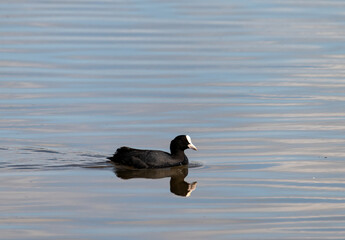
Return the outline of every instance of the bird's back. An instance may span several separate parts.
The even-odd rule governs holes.
[[[163,151],[155,150],[145,150],[137,149],[126,147],[122,147],[117,150],[113,156],[113,157],[108,158],[112,161],[118,164],[130,166],[137,168],[152,168],[169,167],[176,166],[188,163],[187,156],[183,163],[175,159],[168,153]]]

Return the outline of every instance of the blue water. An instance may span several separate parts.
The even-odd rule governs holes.
[[[101,1],[75,0],[58,2],[34,0],[29,2],[21,1],[4,1],[0,3],[0,227],[3,239],[296,239],[343,239],[345,231],[344,159],[345,45],[344,1],[338,1],[215,1]],[[105,159],[122,145],[139,148],[169,150],[169,142],[178,134],[189,134],[200,151],[185,151],[192,163],[186,176],[186,169],[118,173],[115,167]]]

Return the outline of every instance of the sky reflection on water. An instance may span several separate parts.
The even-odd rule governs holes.
[[[2,236],[8,239],[115,239],[259,239],[343,239],[345,226],[344,197],[344,116],[345,87],[344,78],[345,40],[344,1],[326,1],[192,1],[98,1],[78,0],[54,2],[35,0],[30,2],[7,1],[0,3],[0,173],[0,226]],[[170,178],[152,179],[135,178],[125,181],[114,176],[113,168],[105,160],[117,147],[125,145],[139,148],[168,150],[170,138],[180,134],[189,134],[201,151],[187,153],[190,160],[202,164],[200,168],[190,168],[184,182],[198,181],[198,185],[189,198],[177,197],[169,192]]]

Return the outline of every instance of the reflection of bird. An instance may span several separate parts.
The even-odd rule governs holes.
[[[168,168],[156,169],[130,169],[117,166],[114,169],[116,176],[122,179],[127,179],[125,180],[136,178],[155,179],[159,179],[169,177],[171,177],[170,182],[170,191],[175,194],[179,196],[189,197],[192,191],[196,190],[197,182],[188,183],[184,180],[188,173],[188,166],[180,166]]]
[[[108,158],[112,161],[118,164],[129,166],[136,168],[160,168],[176,166],[184,165],[188,165],[188,159],[184,152],[185,149],[190,148],[196,150],[198,149],[192,144],[191,138],[187,135],[180,135],[171,141],[170,148],[171,153],[155,150],[143,150],[125,147],[118,148],[114,155]]]
[[[175,194],[179,196],[182,196],[189,197],[194,190],[196,189],[197,183],[196,181],[191,183],[184,181],[184,177],[180,176],[172,176],[170,180],[170,191]]]

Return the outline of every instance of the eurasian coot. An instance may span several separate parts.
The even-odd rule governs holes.
[[[188,164],[188,159],[184,152],[185,149],[190,148],[194,150],[198,150],[192,143],[191,138],[187,135],[180,135],[171,141],[170,146],[170,154],[166,152],[157,150],[145,150],[137,149],[126,147],[122,147],[117,149],[113,156],[108,158],[115,163],[141,169],[146,168],[159,168],[170,167]]]

